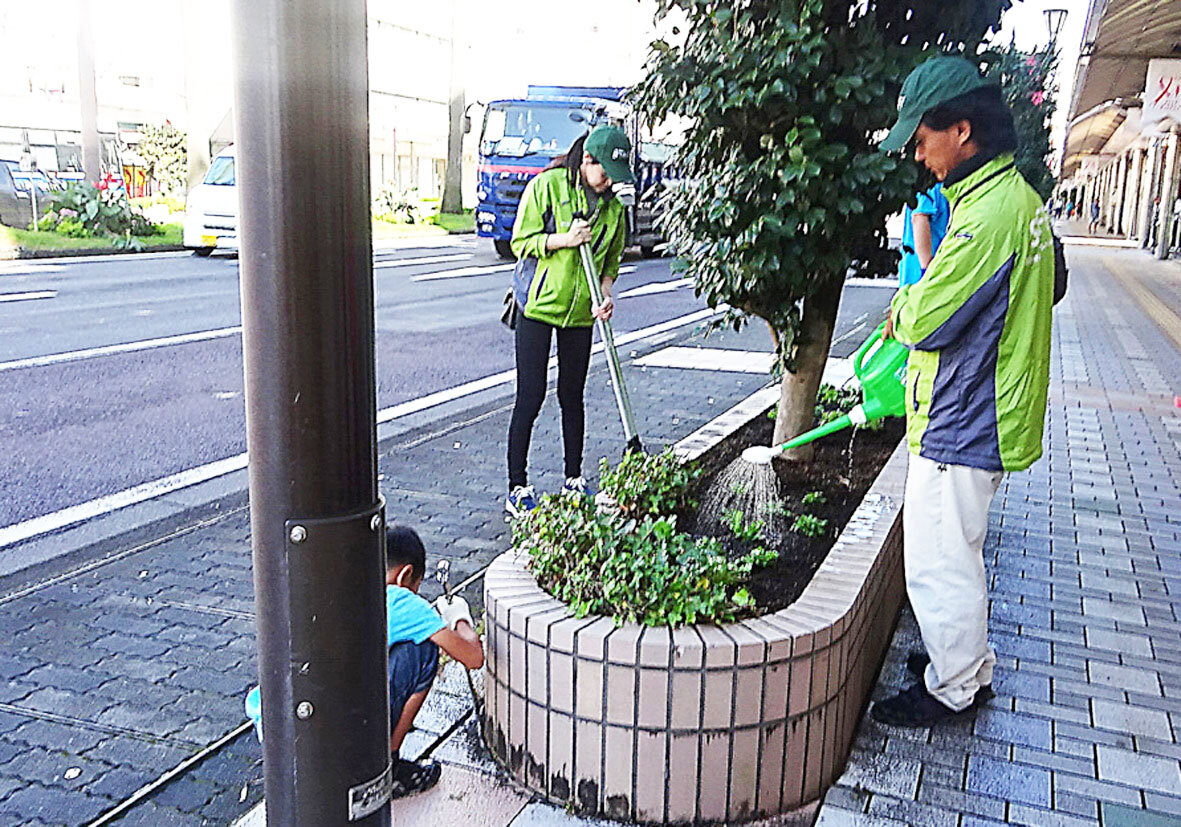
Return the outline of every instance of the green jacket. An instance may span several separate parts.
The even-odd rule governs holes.
[[[934,461],[997,471],[1023,471],[1041,456],[1049,371],[1054,258],[1049,217],[1038,197],[1013,165],[1013,155],[1004,154],[990,160],[943,190],[953,210],[949,228],[921,282],[900,289],[893,299],[891,311],[896,338],[911,348],[907,374],[907,434],[910,451]]]
[[[570,186],[567,170],[555,169],[540,173],[531,180],[524,191],[516,217],[511,245],[518,262],[514,276],[514,291],[517,302],[526,317],[560,327],[590,327],[593,323],[590,295],[578,248],[570,248],[545,252],[546,235],[568,231],[576,212],[589,213],[587,197],[582,187]],[[594,257],[601,278],[616,279],[624,246],[625,232],[624,208],[617,198],[599,198],[598,211],[591,226]]]

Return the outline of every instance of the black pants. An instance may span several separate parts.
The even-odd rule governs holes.
[[[533,426],[545,398],[547,383],[547,366],[551,343],[551,331],[557,332],[558,375],[557,394],[561,410],[565,468],[566,477],[581,477],[585,423],[584,390],[591,352],[592,332],[591,327],[561,328],[529,319],[522,314],[518,318],[516,329],[516,364],[517,374],[516,397],[509,431],[508,448],[509,489],[527,484],[526,466]]]

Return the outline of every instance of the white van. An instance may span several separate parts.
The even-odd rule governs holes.
[[[236,183],[235,149],[231,146],[220,152],[214,157],[203,182],[192,189],[188,195],[183,230],[183,245],[199,256],[208,256],[216,249],[238,252],[238,197]]]

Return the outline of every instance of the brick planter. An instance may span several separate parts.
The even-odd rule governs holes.
[[[817,799],[841,771],[865,701],[874,684],[902,597],[900,516],[906,468],[905,445],[899,445],[797,603],[775,613],[729,625],[649,628],[598,617],[574,618],[562,603],[541,590],[526,567],[527,557],[510,552],[494,560],[485,577],[488,641],[485,722],[492,752],[516,779],[541,796],[584,814],[660,824],[731,822],[787,812]],[[694,456],[714,449],[743,422],[767,407],[758,394],[677,446],[682,455]]]

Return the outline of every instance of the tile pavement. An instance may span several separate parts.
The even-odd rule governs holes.
[[[1125,824],[1181,824],[1181,451],[1181,413],[1172,395],[1181,393],[1181,353],[1122,287],[1119,276],[1137,278],[1176,314],[1181,313],[1181,263],[1157,263],[1139,251],[1096,247],[1068,247],[1072,281],[1064,304],[1057,309],[1045,457],[1029,471],[1008,476],[992,506],[985,557],[991,579],[991,637],[999,659],[994,686],[998,696],[972,720],[919,732],[886,728],[864,716],[845,775],[828,791],[817,824],[825,826],[849,824],[980,825],[1000,823],[1048,825]],[[907,682],[904,655],[920,645],[914,617],[905,609],[875,691],[875,699],[891,694]]]

